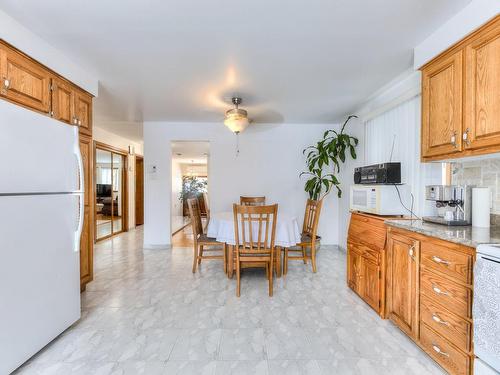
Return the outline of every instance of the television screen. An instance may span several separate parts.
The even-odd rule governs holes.
[[[112,185],[110,184],[96,184],[96,196],[99,197],[111,197],[112,193]]]

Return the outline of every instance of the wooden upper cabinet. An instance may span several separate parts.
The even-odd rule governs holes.
[[[78,125],[81,133],[90,135],[92,132],[92,96],[81,90],[77,90],[75,94],[75,118]]]
[[[465,116],[464,131],[465,147],[471,149],[483,148],[500,145],[500,18],[475,37],[465,47],[466,66],[465,83],[466,90],[465,95]]]
[[[390,233],[388,242],[387,263],[387,302],[386,300],[388,316],[398,327],[411,337],[418,338],[418,330],[419,318],[418,313],[419,301],[419,241],[410,238],[399,234]]]
[[[1,84],[0,95],[18,104],[45,113],[49,113],[50,109],[50,93],[49,89],[50,85],[51,73],[42,66],[14,50],[0,43],[0,72]]]
[[[422,158],[461,152],[462,148],[462,96],[463,54],[461,50],[444,59],[439,59],[424,68],[422,72]]]
[[[72,85],[58,78],[53,78],[51,86],[51,93],[52,107],[51,114],[54,119],[65,122],[69,124],[73,124],[74,112],[74,105],[75,91]]]

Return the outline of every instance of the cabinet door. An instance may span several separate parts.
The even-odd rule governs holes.
[[[0,45],[0,72],[1,84],[0,95],[5,97],[10,100],[26,107],[45,113],[49,113],[50,105],[50,96],[49,92],[50,78],[50,72],[38,64],[21,54],[4,45]]]
[[[389,318],[397,325],[408,335],[414,338],[418,338],[418,298],[419,294],[418,279],[419,275],[418,271],[419,267],[419,242],[403,236],[390,233],[387,257],[387,308]]]
[[[464,131],[465,147],[471,149],[482,148],[500,145],[500,19],[478,35],[465,49],[466,59],[466,68],[465,85],[466,89],[465,104],[465,124]]]
[[[92,141],[91,137],[80,135],[80,150],[82,158],[83,163],[84,175],[84,180],[85,202],[85,206],[91,205],[93,197],[93,190],[92,177],[93,173],[92,166],[92,158],[93,152]]]
[[[58,78],[53,78],[51,88],[51,95],[52,109],[51,113],[52,117],[58,120],[69,124],[73,124],[74,114],[74,90],[72,86],[68,83]]]
[[[92,213],[90,207],[86,205],[84,212],[84,218],[82,234],[80,241],[80,280],[81,290],[85,289],[85,285],[92,280],[93,276],[93,245],[92,226],[93,228],[92,219]]]
[[[362,269],[360,286],[362,298],[378,313],[381,307],[380,290],[380,269],[378,265],[363,258],[361,270]]]
[[[75,117],[81,133],[90,135],[92,132],[92,97],[88,94],[78,89],[75,95]]]
[[[422,158],[456,153],[462,151],[462,99],[463,91],[462,87],[463,57],[462,50],[452,55],[438,60],[422,70]]]
[[[359,284],[359,280],[361,273],[361,255],[352,249],[352,245],[348,245],[347,262],[347,278],[348,286],[354,291],[359,294],[360,293]]]

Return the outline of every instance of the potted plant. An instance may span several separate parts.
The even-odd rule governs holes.
[[[340,164],[345,162],[348,152],[352,158],[356,160],[356,147],[358,144],[358,139],[345,133],[345,127],[352,118],[358,118],[354,115],[350,115],[343,124],[340,131],[332,130],[325,131],[321,140],[314,145],[310,146],[303,150],[303,155],[307,154],[306,161],[307,171],[302,172],[299,177],[308,176],[304,189],[309,195],[310,199],[317,200],[322,199],[331,192],[333,188],[336,188],[338,197],[341,197],[342,191],[340,188],[340,182],[336,176],[340,169]]]
[[[189,215],[189,211],[187,205],[187,200],[191,198],[199,198],[203,193],[207,191],[207,181],[199,178],[195,176],[183,176],[182,180],[182,190],[179,195],[179,199],[183,204],[183,215],[185,216]]]

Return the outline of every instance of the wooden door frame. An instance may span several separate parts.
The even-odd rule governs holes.
[[[135,219],[134,221],[135,227],[139,226],[137,224],[137,201],[138,203],[137,192],[137,162],[138,160],[142,160],[143,164],[142,182],[143,184],[142,204],[143,208],[143,223],[139,225],[144,225],[144,159],[143,155],[135,154],[135,164],[134,169],[135,177],[134,181],[135,185],[134,193],[135,197]]]
[[[110,235],[97,239],[97,205],[95,204],[97,197],[97,189],[94,188],[94,241],[97,242],[113,237],[114,235],[128,231],[128,213],[129,209],[128,204],[128,151],[94,140],[94,145],[93,149],[94,155],[93,173],[94,177],[94,186],[96,183],[96,171],[97,167],[96,156],[96,150],[98,149],[121,155],[124,157],[123,180],[123,200],[122,230],[115,233],[112,232]]]

